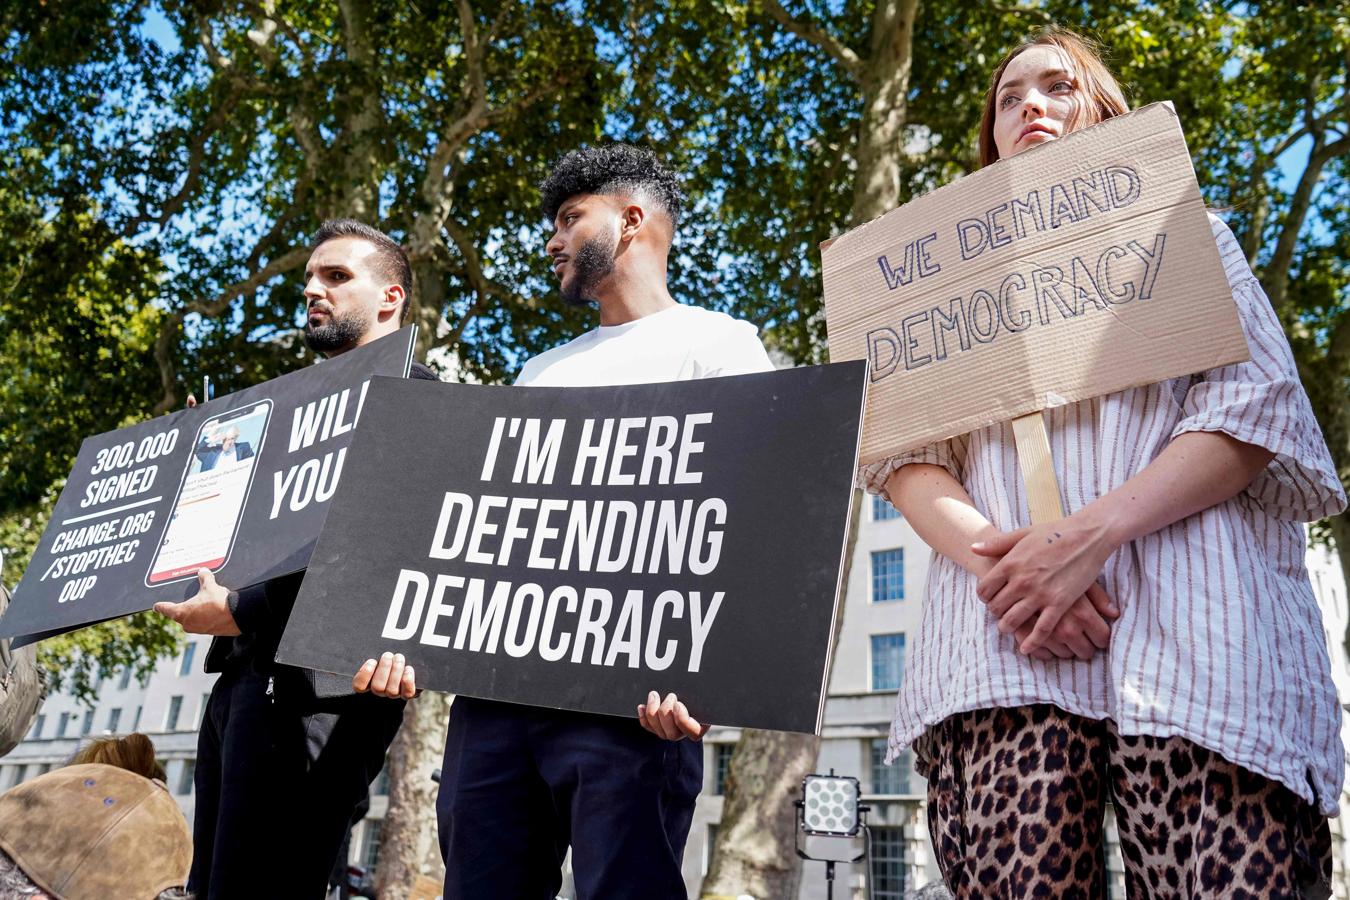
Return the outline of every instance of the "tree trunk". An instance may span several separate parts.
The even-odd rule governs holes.
[[[907,101],[912,65],[912,41],[919,0],[886,0],[877,3],[872,24],[872,51],[861,74],[863,111],[857,142],[858,165],[850,222],[856,227],[900,205],[902,165],[904,152],[904,129],[907,122]]]
[[[389,782],[388,809],[380,832],[376,892],[380,900],[400,900],[411,895],[415,879],[420,875],[440,881],[445,877],[437,839],[437,820],[434,810],[438,786],[431,776],[441,763],[451,701],[450,695],[427,692],[409,702],[405,710],[402,726],[388,754]]]
[[[414,290],[408,301],[410,308],[407,321],[418,326],[417,345],[414,352],[416,358],[425,360],[429,350],[435,346],[447,294],[445,275],[435,260],[413,256]],[[435,251],[427,250],[427,257]],[[422,224],[419,216],[418,226]]]
[[[1281,311],[1285,302],[1294,255],[1304,223],[1312,207],[1314,191],[1324,168],[1331,160],[1350,151],[1350,137],[1343,137],[1331,144],[1324,144],[1320,134],[1315,136],[1314,146],[1307,165],[1294,192],[1270,262],[1263,273],[1261,280],[1266,293],[1277,312]]]
[[[760,900],[786,900],[796,895],[801,861],[795,855],[795,820],[793,802],[797,796],[802,775],[811,772],[819,747],[819,737],[749,729],[743,733],[729,765],[722,818],[709,870],[700,892],[704,899],[747,896]]]
[[[371,22],[372,15],[367,0],[339,0],[346,56],[345,65],[351,69],[354,83],[350,86],[343,132],[338,138],[342,152],[337,155],[341,172],[341,194],[349,215],[371,225],[379,221],[379,175],[382,170],[380,128],[384,121],[384,110],[379,81],[374,71],[378,65],[376,46],[377,37]]]

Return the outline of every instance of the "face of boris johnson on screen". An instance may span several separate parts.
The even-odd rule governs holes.
[[[555,218],[555,233],[546,245],[546,251],[551,258],[555,275],[559,278],[561,295],[566,303],[580,305],[596,299],[597,290],[614,269],[619,237],[620,217],[626,202],[620,198],[606,195],[581,194],[571,198],[561,205]]]
[[[1000,159],[1005,159],[1032,147],[1055,140],[1079,126],[1077,112],[1081,103],[1077,82],[1070,59],[1056,46],[1041,45],[1029,48],[1011,60],[1005,69],[999,83],[995,100],[994,140]]]
[[[377,248],[366,240],[356,237],[339,237],[324,242],[313,251],[306,267],[304,292],[307,302],[307,320],[304,332],[305,343],[317,353],[330,356],[355,347],[374,323],[387,286],[381,275]]]

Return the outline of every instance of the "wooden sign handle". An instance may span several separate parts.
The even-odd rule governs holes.
[[[1036,412],[1012,419],[1012,424],[1019,463],[1028,497],[1028,505],[1032,524],[1040,524],[1064,517],[1059,488],[1053,465],[1048,436],[1042,412]]]

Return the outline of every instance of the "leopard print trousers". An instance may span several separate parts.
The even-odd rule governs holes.
[[[1081,718],[1049,705],[976,710],[953,716],[928,731],[916,744],[916,766],[928,779],[928,822],[943,877],[957,898],[1056,898],[1096,900],[1105,896],[1104,817],[1107,799],[1115,806],[1129,898],[1300,898],[1329,896],[1332,865],[1330,832],[1326,819],[1284,785],[1250,772],[1187,739],[1120,735],[1112,722]]]

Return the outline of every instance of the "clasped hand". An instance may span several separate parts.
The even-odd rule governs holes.
[[[1105,620],[1118,618],[1120,611],[1096,581],[1114,548],[1103,529],[1070,517],[1005,533],[972,545],[975,554],[998,561],[978,579],[977,594],[998,621],[999,632],[1016,635],[1021,652],[1046,659],[1047,650],[1064,657],[1063,649],[1082,660],[1090,657],[1094,649],[1106,647],[1110,630]]]

